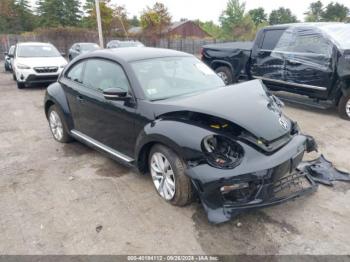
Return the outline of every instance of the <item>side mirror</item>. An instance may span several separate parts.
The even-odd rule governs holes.
[[[4,55],[7,56],[8,56],[8,52],[4,52]]]
[[[128,92],[120,88],[109,88],[105,90],[104,89],[103,94],[106,100],[119,101],[126,101],[130,99],[130,97],[128,94]]]

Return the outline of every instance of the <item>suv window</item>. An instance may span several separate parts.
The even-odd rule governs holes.
[[[10,54],[8,55],[14,55],[14,53],[15,47],[13,46],[11,46],[8,53]]]
[[[82,74],[83,68],[85,63],[84,62],[80,62],[72,67],[66,74],[66,78],[67,78],[73,81],[80,83],[82,83]]]
[[[87,87],[94,89],[98,91],[103,91],[109,88],[120,88],[126,91],[129,91],[129,84],[126,76],[122,68],[117,63],[105,60],[99,59],[91,59],[86,62],[85,72],[84,70],[83,84]]]
[[[273,30],[269,30],[265,31],[264,38],[261,48],[262,49],[269,50],[273,50],[276,46],[285,30],[286,29],[275,29]]]

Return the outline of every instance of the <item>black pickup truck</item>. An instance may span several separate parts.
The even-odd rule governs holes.
[[[270,90],[285,91],[307,96],[318,102],[324,100],[333,102],[338,108],[339,113],[342,118],[350,120],[350,24],[338,23],[300,23],[286,25],[270,26],[262,29],[257,34],[254,42],[239,42],[207,45],[202,48],[201,55],[204,62],[217,72],[228,85],[240,80],[261,79]]]

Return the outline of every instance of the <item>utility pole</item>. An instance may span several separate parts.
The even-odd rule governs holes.
[[[101,49],[102,48],[104,48],[104,44],[102,31],[102,27],[101,18],[100,9],[99,0],[95,0],[96,13],[98,29],[99,39]]]

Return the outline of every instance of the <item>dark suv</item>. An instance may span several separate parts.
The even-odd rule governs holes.
[[[259,31],[254,42],[216,44],[204,46],[202,52],[202,60],[217,72],[228,85],[240,79],[262,79],[271,90],[280,90],[307,96],[318,101],[325,100],[332,101],[337,107],[341,117],[350,121],[350,24],[338,23],[301,23],[266,27]]]

